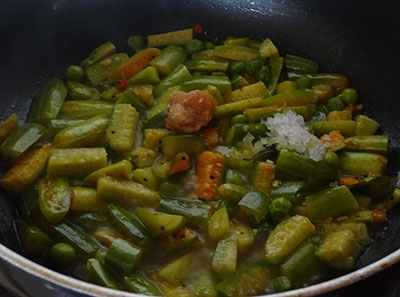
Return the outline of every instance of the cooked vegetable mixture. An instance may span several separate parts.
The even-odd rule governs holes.
[[[0,155],[10,168],[1,181],[2,188],[13,196],[23,214],[16,224],[25,253],[72,276],[107,287],[153,296],[182,297],[250,296],[299,288],[353,269],[359,256],[371,242],[370,226],[385,223],[387,212],[400,201],[400,190],[396,188],[397,179],[387,176],[388,137],[379,133],[379,124],[361,112],[357,91],[349,87],[346,76],[320,72],[317,62],[290,54],[282,55],[270,39],[256,40],[244,37],[220,39],[210,38],[200,24],[191,29],[147,36],[147,44],[140,35],[129,36],[128,43],[135,54],[119,53],[113,43],[107,42],[101,45],[79,64],[67,67],[64,81],[54,77],[44,84],[34,97],[27,122],[19,126],[15,113],[0,123]]]

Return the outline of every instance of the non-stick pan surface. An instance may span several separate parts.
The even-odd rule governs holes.
[[[121,51],[126,50],[126,37],[133,33],[146,34],[185,28],[197,23],[203,24],[210,34],[221,36],[250,36],[256,38],[270,38],[284,51],[308,57],[319,62],[323,71],[347,74],[352,86],[358,90],[366,113],[380,123],[383,130],[389,135],[392,147],[391,162],[392,173],[395,177],[400,167],[399,151],[400,135],[399,115],[400,111],[400,56],[400,1],[361,1],[340,0],[332,1],[310,0],[251,0],[247,1],[233,0],[104,0],[2,0],[0,4],[0,119],[15,111],[24,120],[35,91],[43,81],[54,75],[62,78],[65,67],[83,59],[94,47],[107,40],[112,40]],[[400,248],[400,207],[389,214],[388,223],[378,231],[374,243],[361,258],[357,267],[362,268],[386,256]],[[17,217],[16,205],[17,201],[0,192],[0,243],[17,253],[21,253],[12,221]],[[0,260],[0,270],[7,275],[16,275],[32,288],[37,285],[38,277],[12,265],[13,260],[6,262]],[[70,290],[65,289],[62,296],[70,296]],[[392,257],[390,261],[395,261],[400,257]],[[32,294],[24,288],[24,294]]]

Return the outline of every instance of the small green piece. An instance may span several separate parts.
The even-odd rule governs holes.
[[[42,213],[49,222],[53,224],[57,224],[62,220],[69,210],[71,202],[70,199],[70,192],[69,187],[68,180],[64,178],[47,178],[40,181],[39,186],[39,206]]]
[[[140,247],[137,246],[122,239],[115,239],[111,245],[108,249],[105,258],[105,263],[121,271],[126,274],[133,272],[133,270],[137,263],[140,259],[142,255],[142,251]]]
[[[71,81],[66,82],[66,86],[68,90],[68,99],[73,100],[98,100],[100,97],[99,92],[98,90],[94,88],[79,82]]]
[[[313,220],[323,219],[331,217],[335,217],[356,211],[359,207],[357,201],[352,194],[349,189],[345,186],[339,186],[341,187],[330,188],[310,195],[306,197],[305,201],[306,209],[307,216]]]
[[[275,264],[279,264],[283,262],[299,245],[315,231],[315,227],[314,226],[307,217],[296,215],[285,220],[278,224],[269,236],[266,242],[265,247],[265,257],[268,262]]]
[[[171,214],[184,216],[189,224],[196,226],[201,225],[207,225],[208,222],[212,214],[212,207],[208,204],[203,202],[199,202],[188,199],[173,199],[163,198],[160,202],[159,211]]]
[[[192,40],[188,42],[185,46],[187,54],[190,55],[195,54],[193,53],[199,52],[205,49],[205,45],[204,42],[198,39],[192,39]]]
[[[15,161],[27,150],[45,134],[46,128],[40,124],[34,123],[27,123],[12,130],[0,147],[0,153],[5,160]]]
[[[244,87],[249,85],[249,84],[245,78],[240,75],[236,74],[231,79],[231,84],[233,92],[235,90],[240,89]]]
[[[86,69],[107,56],[113,54],[116,50],[116,48],[114,44],[109,41],[107,41],[93,50],[89,56],[84,60],[80,63],[82,67]]]
[[[229,78],[225,76],[201,75],[199,76],[193,77],[193,78],[182,83],[181,85],[184,91],[188,91],[197,90],[207,89],[208,86],[211,85],[215,86],[221,93],[221,94],[228,93],[231,91],[231,84]]]
[[[128,180],[131,178],[132,166],[132,165],[128,160],[124,160],[102,168],[93,172],[84,179],[84,184],[90,186],[96,186],[99,178],[106,176],[110,176],[117,177]]]
[[[151,189],[156,190],[158,186],[159,180],[158,176],[153,172],[152,167],[146,167],[144,168],[138,168],[132,171],[132,178],[133,180],[142,184]]]
[[[29,224],[26,222],[19,219],[15,221],[19,236],[24,250],[27,254],[32,255],[37,255],[46,256],[53,243],[53,240],[45,233],[37,227]]]
[[[153,150],[148,148],[140,147],[135,148],[130,154],[130,158],[129,158],[134,164],[140,168],[151,166],[157,158],[157,153]]]
[[[292,203],[288,199],[283,197],[279,197],[279,198],[274,199],[269,206],[269,210],[272,217],[278,220],[282,220],[283,218],[287,217],[292,207]]]
[[[211,266],[214,272],[222,279],[224,279],[236,272],[237,258],[237,242],[235,236],[228,237],[230,238],[220,240],[218,243],[214,253]]]
[[[144,44],[144,40],[142,36],[140,35],[132,35],[128,37],[127,42],[128,46],[134,51],[139,51],[143,49],[144,49],[145,45]]]
[[[245,110],[244,113],[250,123],[258,122],[262,119],[266,119],[266,118],[274,116],[277,113],[283,113],[289,110],[293,111],[298,114],[303,116],[304,120],[308,120],[309,110],[308,106],[290,106],[288,107],[268,107],[250,108]]]
[[[107,141],[111,149],[116,152],[120,153],[130,151],[133,147],[135,143],[136,133],[138,123],[139,119],[139,116],[135,108],[128,104],[119,104],[117,103],[114,108],[114,110],[109,123],[107,137]]]
[[[64,268],[69,266],[75,261],[76,257],[76,252],[74,247],[69,244],[65,243],[60,243],[53,245],[53,246],[50,251],[50,256],[52,263],[59,267],[64,267]]]
[[[96,116],[83,122],[78,123],[62,130],[54,137],[53,143],[56,147],[63,148],[98,146],[104,145],[105,143],[106,130],[109,120],[100,116]]]
[[[229,69],[228,70],[231,76],[237,75],[241,75],[244,74],[245,70],[246,70],[245,63],[241,61],[231,61],[229,65]]]
[[[103,148],[65,148],[53,149],[50,156],[47,168],[48,177],[73,177],[82,178],[95,171],[106,166],[107,164],[107,151]]]
[[[99,198],[105,201],[110,202],[121,202],[140,205],[143,206],[153,206],[158,204],[160,200],[160,195],[155,191],[150,189],[143,185],[139,183],[114,177],[110,177],[106,176],[99,179],[97,185],[97,194]]]
[[[141,246],[146,247],[151,241],[149,233],[136,216],[133,215],[131,211],[115,205],[113,204],[108,204],[108,210],[112,221],[118,229],[125,235]]]
[[[259,107],[263,104],[263,98],[261,97],[258,97],[254,98],[248,99],[237,101],[238,102],[229,103],[217,106],[212,113],[213,119],[214,117],[218,118],[226,116],[232,116],[236,114],[242,113],[245,110],[250,108]]]
[[[148,66],[131,78],[129,80],[130,83],[135,84],[149,84],[153,85],[157,84],[160,80],[159,75],[156,68],[151,66]]]
[[[176,67],[184,62],[186,58],[186,53],[184,48],[179,46],[171,45],[162,50],[161,53],[150,62],[150,65],[157,69],[159,73],[165,76],[170,74]]]
[[[158,97],[162,96],[164,92],[168,90],[170,88],[178,85],[192,78],[191,74],[185,65],[178,65],[169,75],[165,77],[156,85],[155,94]],[[151,114],[154,115],[155,113]]]
[[[259,49],[260,57],[264,59],[266,58],[270,58],[279,57],[279,53],[277,48],[271,40],[267,38],[261,43]]]
[[[333,91],[332,87],[328,84],[320,84],[318,85],[311,86],[313,91],[317,96],[319,101],[320,100],[324,100],[329,99],[333,97]]]
[[[268,66],[270,70],[270,78],[267,87],[270,93],[270,94],[274,94],[275,90],[280,78],[283,66],[283,58],[281,57],[277,57],[275,58],[270,58],[268,61]]]
[[[356,136],[345,139],[345,143],[347,151],[348,150],[375,153],[387,155],[389,147],[389,141],[387,135],[365,135],[361,136]]]
[[[81,253],[86,256],[94,256],[97,251],[99,247],[96,241],[89,235],[77,226],[69,222],[62,222],[54,227],[57,236],[59,236],[62,240],[67,242],[73,246]]]
[[[319,69],[319,65],[315,62],[311,60],[301,57],[293,55],[287,54],[285,57],[285,66],[287,71],[289,72],[293,72],[301,74],[308,73],[317,73]]]
[[[248,184],[247,183],[238,173],[234,172],[233,172],[231,176],[227,179],[227,182],[230,183],[240,186],[244,186]]]
[[[181,30],[158,34],[154,35],[148,35],[147,38],[147,43],[148,47],[159,47],[171,45],[184,45],[193,39],[193,30],[194,29],[190,28],[189,29],[185,29]]]
[[[216,287],[217,291],[225,296],[230,297],[255,296],[263,293],[270,282],[272,275],[271,271],[267,268],[263,262],[257,262],[255,263],[247,264],[238,270],[235,274],[231,276],[219,283]]]
[[[379,123],[378,123],[372,119],[364,115],[358,115],[356,119],[356,122],[355,135],[359,136],[360,135],[374,135],[379,126]]]
[[[52,78],[43,85],[36,94],[34,98],[30,109],[29,116],[30,121],[39,123],[46,124],[49,120],[57,118],[65,99],[67,95],[67,89],[65,85],[60,79]]]
[[[254,60],[248,61],[245,65],[245,73],[250,74],[248,75],[253,75],[260,70],[264,63],[263,62],[261,59],[256,59]]]
[[[214,49],[215,55],[222,58],[239,61],[248,62],[255,59],[260,59],[260,55],[257,49],[250,48],[242,46],[236,45],[224,45],[220,46],[216,46]]]
[[[121,95],[117,101],[115,102],[118,104],[130,104],[137,112],[141,114],[142,113],[147,109],[146,105],[142,99],[131,89],[126,89]]]
[[[312,92],[307,90],[289,90],[291,91],[286,91],[276,95],[267,98],[263,100],[263,106],[273,106],[277,105],[290,106],[299,106],[311,104],[316,103],[317,99],[316,95]]]
[[[186,219],[182,216],[178,215],[173,215],[164,213],[156,212],[151,212],[148,210],[140,207],[136,209],[136,214],[141,221],[147,228],[153,236],[158,237],[166,237],[172,235],[178,231],[183,228],[186,223]]]
[[[165,156],[171,157],[175,155],[180,152],[185,152],[189,154],[197,154],[203,152],[205,149],[205,145],[204,138],[196,135],[174,134],[170,134],[163,137],[162,142],[162,151]]]
[[[228,199],[236,201],[240,201],[241,198],[246,195],[249,191],[247,188],[231,183],[225,183],[221,185],[220,185],[217,190],[219,195],[225,199]]]
[[[343,270],[349,270],[353,268],[356,262],[360,249],[357,243],[355,236],[352,231],[348,230],[343,230],[330,233],[325,237],[323,242],[319,248],[317,249],[316,254],[320,259],[330,266],[336,269]]]
[[[143,274],[136,272],[129,276],[124,276],[123,281],[123,283],[124,289],[130,292],[151,296],[163,296],[163,295],[157,287],[147,280]]]
[[[357,176],[372,175],[377,176],[384,175],[386,170],[388,161],[387,157],[380,155],[371,153],[361,152],[344,152],[340,154],[340,168],[343,174],[353,175]]]
[[[254,242],[255,234],[253,230],[254,229],[252,229],[246,225],[241,223],[234,223],[233,228],[233,233],[236,238],[237,242],[237,248],[238,254],[242,254],[244,253],[251,248]]]
[[[230,63],[226,60],[218,58],[200,58],[196,59],[192,59],[185,63],[190,71],[212,72],[213,72],[213,75],[217,75],[226,76],[225,72],[227,71],[229,64]]]
[[[223,208],[218,209],[211,217],[208,224],[208,234],[210,239],[214,241],[218,241],[226,236],[230,233],[230,225],[228,212],[226,207],[221,207]]]
[[[332,112],[333,111],[341,111],[345,109],[345,106],[341,98],[339,97],[333,97],[328,100],[327,105],[326,105],[328,110]]]
[[[356,123],[355,121],[347,120],[332,120],[330,121],[318,121],[312,122],[311,126],[314,130],[314,134],[318,137],[320,137],[325,134],[328,134],[333,131],[338,130],[343,136],[348,137],[354,136],[356,131]]]
[[[163,268],[160,270],[159,274],[160,278],[166,281],[173,286],[178,286],[184,281],[192,267],[192,261],[193,259],[192,254],[187,254],[169,263]]]
[[[282,292],[290,290],[292,287],[292,285],[289,279],[285,276],[279,276],[273,280],[273,287],[275,292]]]
[[[99,285],[107,287],[113,289],[119,289],[119,285],[105,265],[103,264],[98,260],[94,258],[90,258],[89,260],[88,258],[86,265],[90,280]]]
[[[66,101],[63,105],[61,109],[59,117],[63,119],[71,119],[69,120],[78,119],[88,119],[97,116],[102,116],[106,118],[110,117],[112,113],[114,108],[114,104],[98,100],[73,100],[69,101]]]
[[[358,98],[358,94],[356,90],[351,88],[345,88],[339,96],[347,106],[352,105],[354,105],[357,101]]]
[[[257,71],[254,76],[257,80],[262,82],[266,84],[270,81],[270,77],[271,75],[270,70],[267,65],[263,65],[260,70]]]
[[[265,218],[269,211],[269,207],[271,203],[271,199],[263,193],[258,191],[253,191],[248,193],[240,200],[238,204],[241,210],[247,215],[253,218],[257,222],[259,222]]]
[[[117,53],[106,57],[86,69],[86,80],[89,85],[95,86],[104,81],[112,79],[114,71],[118,69],[129,57],[126,53]]]
[[[70,65],[66,70],[66,77],[68,81],[83,82],[85,78],[85,74],[83,69],[81,66],[75,65]]]
[[[302,90],[306,89],[310,89],[312,84],[312,83],[311,79],[306,76],[302,75],[296,79],[296,84],[297,88]]]

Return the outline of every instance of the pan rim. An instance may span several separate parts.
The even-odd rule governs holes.
[[[50,283],[70,290],[77,293],[85,294],[88,296],[119,297],[146,297],[143,295],[115,290],[103,287],[76,279],[70,276],[62,274],[36,263],[29,259],[24,257],[3,245],[0,243],[0,259],[25,272]],[[303,288],[292,290],[287,292],[264,295],[260,295],[260,297],[307,297],[329,292],[352,284],[367,278],[379,272],[400,261],[400,248],[381,259],[364,267],[336,278]],[[12,289],[10,287],[6,289]]]

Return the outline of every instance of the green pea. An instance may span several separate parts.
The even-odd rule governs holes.
[[[335,152],[329,151],[323,155],[323,161],[335,167],[338,167],[340,162],[338,155]]]
[[[186,50],[187,54],[191,55],[194,53],[201,51],[205,49],[205,45],[204,45],[203,41],[196,39],[194,39],[190,41],[186,44]]]
[[[270,68],[269,70],[268,66],[264,65],[265,66],[262,66],[260,70],[258,70],[255,74],[256,79],[265,83],[266,84],[267,84],[270,78]]]
[[[213,49],[215,46],[212,42],[208,41],[207,40],[204,44],[206,50]]]
[[[231,124],[232,126],[236,124],[245,124],[249,121],[247,121],[247,117],[242,114],[240,114],[233,116],[231,119]]]
[[[286,217],[292,207],[292,203],[286,198],[282,197],[278,198],[277,198],[272,201],[269,207],[270,209],[270,213],[275,219],[280,220]]]
[[[248,74],[253,75],[258,71],[260,70],[263,65],[263,61],[259,59],[255,59],[250,61],[245,64],[245,72]]]
[[[250,124],[248,128],[248,132],[254,136],[257,137],[263,136],[267,131],[267,129],[266,125],[262,124]]]
[[[211,74],[214,76],[225,76],[227,75],[223,72],[219,71],[215,71]]]
[[[144,41],[142,36],[140,35],[131,35],[128,39],[127,41],[128,45],[132,50],[137,51],[142,50],[144,47]]]
[[[345,109],[345,106],[341,98],[337,97],[334,97],[329,99],[326,106],[329,111],[341,111]]]
[[[307,77],[302,75],[296,79],[296,82],[298,89],[306,89],[310,88],[312,83],[311,79]]]
[[[233,76],[236,75],[240,75],[244,73],[245,71],[245,63],[241,61],[232,61],[229,65],[229,70],[228,68],[229,73]]]
[[[85,75],[84,71],[82,67],[77,65],[71,65],[67,68],[66,73],[66,77],[68,81],[84,82]]]
[[[345,88],[342,93],[339,95],[340,97],[346,105],[352,105],[356,103],[358,98],[358,94],[356,90],[352,88]]]
[[[50,251],[50,257],[52,262],[56,265],[62,267],[66,267],[73,263],[75,261],[76,257],[76,252],[74,247],[69,244],[65,243],[58,243],[54,245],[53,246]]]

